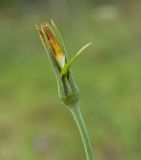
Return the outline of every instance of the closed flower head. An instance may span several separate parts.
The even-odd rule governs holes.
[[[65,56],[62,50],[57,38],[56,37],[55,33],[52,28],[48,23],[44,23],[40,25],[37,25],[36,27],[39,33],[41,39],[44,45],[44,46],[48,51],[51,57],[55,59],[60,67],[61,68],[63,68],[65,64]]]
[[[67,54],[63,39],[57,27],[53,21],[51,21],[51,25],[48,23],[43,23],[39,25],[36,25],[36,27],[42,42],[53,64],[57,80],[58,84],[59,97],[63,100],[65,104],[69,105],[77,102],[79,98],[79,92],[77,86],[74,81],[71,75],[70,68],[70,67],[75,60],[79,57],[80,53],[88,47],[91,43],[89,43],[82,47],[68,62],[66,56]]]

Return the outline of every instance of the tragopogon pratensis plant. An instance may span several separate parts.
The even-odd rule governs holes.
[[[72,114],[80,132],[84,146],[86,154],[87,160],[94,160],[93,155],[92,149],[87,130],[79,107],[79,93],[78,88],[72,77],[70,70],[70,67],[75,60],[77,59],[81,52],[85,50],[86,48],[92,44],[93,43],[89,43],[82,47],[76,54],[72,59],[68,60],[67,57],[67,53],[63,39],[57,27],[53,21],[51,19],[51,25],[48,23],[44,23],[40,25],[36,25],[36,27],[42,42],[47,53],[53,65],[54,71],[55,69],[55,74],[57,79],[59,96],[64,103],[68,106],[68,108]]]

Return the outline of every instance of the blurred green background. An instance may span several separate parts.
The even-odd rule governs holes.
[[[69,54],[69,58],[73,56],[79,48],[88,42],[94,41],[94,44],[86,50],[72,67],[72,72],[80,90],[81,110],[85,119],[95,153],[96,160],[141,160],[141,9],[141,2],[138,0],[106,0],[44,0],[40,1],[36,0],[0,0],[0,160],[85,160],[85,156],[78,130],[71,116],[66,107],[58,99],[56,80],[50,63],[42,45],[34,25],[53,18],[60,29],[63,35]]]

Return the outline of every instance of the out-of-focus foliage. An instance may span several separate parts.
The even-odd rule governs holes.
[[[0,8],[0,32],[1,30],[0,39],[0,160],[66,160],[78,159],[85,160],[85,156],[77,128],[71,116],[64,105],[58,99],[56,80],[51,66],[37,33],[34,24],[53,18],[63,35],[68,51],[70,59],[80,47],[90,41],[94,41],[94,44],[81,55],[79,61],[73,65],[71,69],[80,89],[81,109],[85,119],[95,151],[96,160],[140,160],[141,154],[141,73],[141,49],[140,45],[141,37],[141,11],[140,9],[141,5],[140,1],[129,1],[125,0],[115,1],[91,1],[75,1],[59,0],[41,1],[4,1],[0,0]]]

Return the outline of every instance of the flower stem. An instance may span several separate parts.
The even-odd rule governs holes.
[[[82,141],[84,145],[85,152],[86,154],[87,160],[94,160],[92,148],[88,134],[86,126],[81,113],[78,102],[77,104],[74,105],[69,107],[70,112],[71,112],[76,123],[78,127],[82,140]]]

